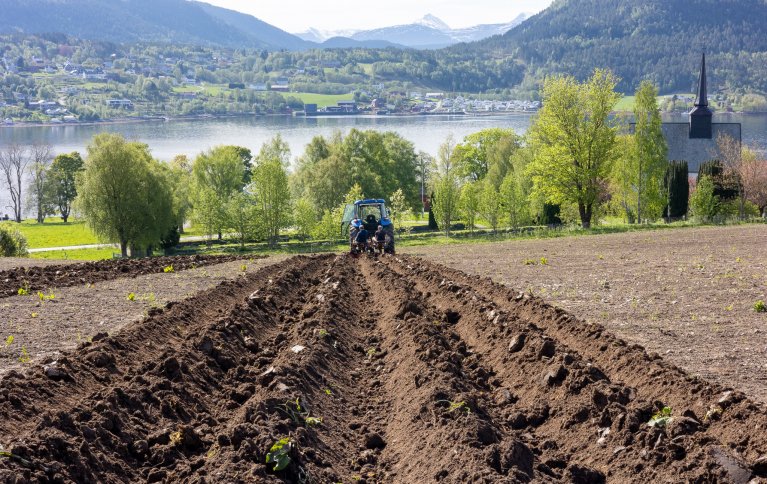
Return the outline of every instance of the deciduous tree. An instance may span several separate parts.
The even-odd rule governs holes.
[[[255,160],[251,184],[249,190],[254,193],[259,212],[259,216],[270,245],[276,245],[280,230],[288,226],[290,218],[290,193],[288,182],[287,166],[290,158],[290,150],[279,134],[269,142],[264,144]]]
[[[23,184],[24,176],[32,162],[32,160],[26,147],[16,144],[11,144],[4,149],[0,150],[0,173],[11,198],[11,205],[14,219],[17,223],[21,223],[23,212]]]
[[[46,216],[53,213],[54,206],[49,186],[49,181],[51,161],[51,147],[48,145],[33,145],[30,150],[31,162],[29,170],[31,176],[30,193],[30,198],[35,208],[37,223],[44,223]]]
[[[73,152],[68,154],[61,154],[55,157],[51,165],[48,180],[49,190],[64,222],[67,223],[72,210],[72,205],[77,196],[76,181],[76,177],[83,169],[84,163],[79,152]]]
[[[436,165],[432,178],[433,183],[431,207],[437,222],[441,229],[445,232],[446,236],[450,236],[451,226],[459,208],[460,190],[460,185],[453,157],[454,147],[453,138],[449,136],[439,149]]]
[[[617,79],[610,71],[597,69],[589,80],[581,84],[572,77],[563,76],[551,78],[545,82],[543,90],[543,106],[530,131],[532,141],[535,146],[535,158],[527,169],[533,180],[535,192],[542,194],[548,202],[562,204],[571,203],[577,205],[581,223],[584,228],[590,227],[594,210],[599,203],[614,155],[616,123],[610,116],[620,96],[615,90]]]
[[[208,222],[212,222],[211,217],[217,212],[220,216],[216,229],[220,241],[226,224],[224,208],[232,194],[242,191],[245,168],[237,148],[233,146],[219,146],[200,154],[196,159],[192,167],[193,193],[192,203],[195,208],[204,206],[206,210],[212,210],[202,217]],[[210,199],[211,195],[215,197],[215,201]],[[206,200],[202,200],[203,196]]]
[[[649,81],[643,81],[636,92],[634,112],[635,122],[635,139],[637,156],[636,177],[636,207],[637,223],[642,223],[643,218],[657,219],[661,214],[665,199],[663,188],[663,181],[667,166],[667,159],[668,147],[662,131],[662,122],[657,101],[657,87]]]
[[[152,159],[147,145],[136,142],[128,142],[122,136],[114,134],[99,134],[94,137],[88,148],[88,154],[82,176],[77,179],[78,205],[88,225],[95,234],[105,241],[119,243],[122,255],[127,257],[129,249],[148,248],[159,240],[172,227],[174,219],[171,191],[163,168],[158,161]]]

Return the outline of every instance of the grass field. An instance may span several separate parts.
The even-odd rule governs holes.
[[[12,222],[2,222],[3,225],[19,230],[27,239],[29,248],[42,248],[94,244],[100,242],[82,221],[71,221],[65,224],[58,218],[47,219],[45,224],[38,224],[32,220],[27,220],[19,224]]]
[[[119,249],[115,248],[104,248],[102,249],[87,249],[65,250],[48,251],[44,252],[38,252],[30,254],[30,258],[39,259],[66,260],[92,261],[97,260],[111,259],[114,253],[119,253]]]

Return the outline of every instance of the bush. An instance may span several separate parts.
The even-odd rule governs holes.
[[[27,240],[18,230],[12,229],[6,226],[0,226],[0,257],[22,257],[28,255],[27,246]]]
[[[690,198],[690,209],[693,216],[701,222],[709,222],[713,221],[715,217],[721,213],[723,207],[719,197],[715,193],[715,186],[710,176],[703,176],[698,182],[695,190]]]

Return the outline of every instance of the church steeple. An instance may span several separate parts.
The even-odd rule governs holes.
[[[693,110],[690,113],[690,128],[689,135],[691,139],[712,139],[712,120],[713,114],[709,107],[707,93],[707,81],[705,52],[702,57],[700,74],[696,99]]]
[[[695,104],[695,107],[708,107],[707,86],[706,63],[705,57],[705,53],[703,53],[700,74],[699,79],[697,96]]]

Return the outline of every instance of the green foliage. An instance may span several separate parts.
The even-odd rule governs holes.
[[[689,203],[692,216],[705,223],[713,221],[716,216],[722,212],[722,204],[720,199],[715,193],[715,188],[713,180],[710,176],[704,176],[699,179],[695,190],[690,197]]]
[[[480,211],[480,198],[482,191],[482,183],[475,181],[471,181],[464,184],[461,189],[459,202],[461,214],[466,222],[467,228],[471,231],[475,230],[477,216]]]
[[[201,227],[208,240],[212,239],[214,235],[224,228],[227,219],[226,206],[221,199],[217,197],[214,191],[210,189],[197,187],[194,192],[194,208],[192,214],[192,220],[195,226]]]
[[[391,218],[395,228],[402,228],[402,223],[412,211],[401,188],[390,195],[388,202],[388,207],[391,213]]]
[[[516,169],[507,174],[502,183],[500,188],[501,208],[505,214],[509,227],[516,228],[529,221],[529,204],[523,184],[525,180]]]
[[[648,426],[662,428],[666,426],[673,419],[672,414],[672,409],[669,407],[663,407],[662,409],[654,414],[648,423]]]
[[[28,255],[27,244],[27,239],[18,230],[14,229],[7,225],[1,223],[0,228],[0,257],[23,257]]]
[[[83,170],[84,162],[78,152],[73,152],[68,154],[61,154],[55,157],[50,167],[47,180],[49,190],[65,224],[71,213],[73,203],[77,196],[76,177]]]
[[[192,166],[192,202],[195,212],[193,219],[205,228],[207,235],[211,236],[216,233],[221,237],[227,221],[226,210],[226,205],[232,195],[242,190],[245,176],[245,169],[239,148],[234,146],[219,146],[198,155]]]
[[[227,202],[225,208],[226,224],[226,228],[230,230],[232,235],[239,243],[241,249],[245,247],[245,241],[254,239],[259,236],[261,232],[259,223],[261,214],[258,208],[256,197],[249,193],[241,193],[239,192],[232,195]]]
[[[126,257],[129,244],[133,247],[149,247],[158,242],[174,222],[172,195],[165,167],[150,157],[148,146],[135,142],[128,142],[121,136],[113,134],[99,134],[94,137],[88,148],[88,156],[82,176],[77,178],[78,204],[91,230],[103,240],[120,243],[122,255]]]
[[[543,107],[530,130],[530,135],[536,153],[533,162],[526,168],[534,183],[534,192],[541,195],[549,202],[558,204],[571,203],[578,206],[581,223],[584,228],[590,227],[594,211],[602,201],[608,176],[614,156],[616,125],[610,115],[620,96],[614,91],[617,80],[611,72],[597,69],[589,80],[581,84],[571,77],[555,77],[546,81],[543,90]]]
[[[132,302],[135,301],[136,297],[135,293],[131,292],[127,295],[127,300]]]
[[[252,182],[249,188],[255,195],[255,201],[266,236],[272,246],[276,244],[281,230],[289,225],[291,210],[287,168],[290,160],[290,151],[287,144],[278,135],[269,142],[263,145],[256,160],[252,175]]]
[[[291,440],[289,437],[285,437],[273,444],[266,456],[266,464],[273,464],[272,470],[276,472],[283,470],[291,463],[290,453],[293,445]]]
[[[179,232],[183,230],[184,224],[192,208],[192,197],[190,191],[190,187],[192,183],[192,166],[188,159],[185,155],[178,155],[168,165],[170,172],[170,179],[172,187],[173,197],[173,203],[176,214],[176,224]]]
[[[662,131],[662,122],[657,101],[658,90],[652,82],[644,80],[636,92],[636,100],[634,109],[635,125],[635,135],[638,159],[637,182],[637,222],[641,223],[644,218],[656,220],[661,214],[665,199],[663,188],[663,178],[666,170],[668,147]]]
[[[482,183],[482,189],[480,195],[480,201],[479,206],[481,215],[483,216],[484,220],[488,222],[494,233],[497,231],[500,221],[502,210],[502,201],[498,190],[493,184],[488,181]]]
[[[419,161],[412,143],[394,132],[362,131],[353,128],[345,137],[338,132],[329,140],[316,136],[309,145],[305,154],[299,158],[297,169],[291,180],[293,195],[299,197],[307,196],[319,211],[335,209],[354,185],[358,185],[365,194],[371,198],[386,198],[399,189],[403,190],[409,209],[420,204],[419,185],[416,174]]]
[[[171,273],[175,272],[173,265],[171,263],[171,265],[164,267],[163,270],[164,273]]]
[[[15,339],[13,335],[9,335],[5,340],[5,346],[6,348],[13,344],[14,340]]]
[[[311,235],[315,227],[318,223],[317,213],[313,204],[308,198],[304,197],[297,200],[293,206],[293,222],[300,238],[304,240]]]
[[[454,147],[452,137],[448,137],[444,143],[440,146],[432,177],[432,186],[431,209],[438,225],[444,232],[446,236],[450,235],[451,226],[458,213],[460,198],[460,180],[454,157]]]
[[[512,129],[490,128],[472,134],[465,137],[463,142],[455,147],[454,156],[458,176],[469,180],[478,181],[484,179],[492,169],[496,172],[493,182],[498,186],[506,173],[511,153],[519,146],[519,140]]]
[[[755,312],[759,313],[763,313],[767,312],[767,306],[763,300],[759,300],[754,304],[753,308]]]

